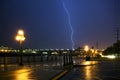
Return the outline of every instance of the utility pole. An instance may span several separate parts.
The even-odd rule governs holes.
[[[117,27],[116,30],[116,42],[120,41],[119,40],[119,27]]]
[[[116,30],[116,42],[117,46],[116,44],[117,48],[117,52],[118,58],[120,56],[120,52],[119,39],[119,27],[117,27]]]
[[[98,40],[96,43],[96,48],[98,51]]]

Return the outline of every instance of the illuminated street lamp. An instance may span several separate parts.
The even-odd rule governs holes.
[[[85,51],[88,52],[89,48],[87,44],[84,48]]]
[[[87,53],[89,49],[89,48],[87,44],[84,48],[84,50],[87,56]]]
[[[90,54],[86,52],[90,51],[89,50],[89,48],[87,44],[84,49],[86,53],[86,61],[89,61],[90,59]]]
[[[18,32],[15,38],[18,42],[19,40],[20,46],[20,57],[19,64],[20,66],[23,65],[22,60],[22,44],[25,39],[24,32],[23,30],[18,30]]]

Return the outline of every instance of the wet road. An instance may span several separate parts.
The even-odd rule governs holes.
[[[8,65],[5,69],[4,67],[4,71],[1,70],[0,75],[0,80],[50,80],[51,78],[52,77],[57,74],[61,72],[62,71],[64,70],[59,66],[55,66],[51,64],[52,65],[48,64],[50,65],[46,64],[37,64],[35,65],[28,65],[30,66],[26,65],[22,66],[21,67],[16,65]]]
[[[32,65],[34,64],[28,65],[27,64],[22,67],[21,67],[17,65],[8,65],[6,66],[0,65],[0,80],[50,80],[51,77],[57,74],[62,71],[63,71],[63,68],[58,64],[51,64],[45,63],[47,64],[38,64]],[[94,61],[89,61],[91,62],[86,62],[85,64],[81,64],[86,66],[81,66],[73,68],[70,72],[60,79],[61,80],[120,80],[120,61],[98,61],[97,64],[93,65],[89,64],[90,63],[94,64]]]
[[[120,61],[99,61],[98,64],[85,66],[77,67],[76,67],[72,70],[66,75],[62,78],[59,80],[120,80]]]

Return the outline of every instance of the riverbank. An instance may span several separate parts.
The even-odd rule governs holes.
[[[91,59],[90,57],[90,61],[120,61],[120,58],[106,58],[100,57],[102,58],[96,58],[92,57]]]

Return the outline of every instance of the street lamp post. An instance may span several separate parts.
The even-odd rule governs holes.
[[[20,46],[20,52],[19,61],[19,65],[22,66],[23,65],[22,60],[22,44],[25,39],[24,32],[23,30],[18,30],[18,32],[15,38],[18,42],[19,40]]]
[[[84,48],[84,50],[86,53],[87,56],[89,54],[87,53],[89,49],[88,45],[87,44]]]
[[[89,47],[86,45],[84,49],[86,53],[86,61],[90,60],[90,56],[88,52],[89,51]]]

